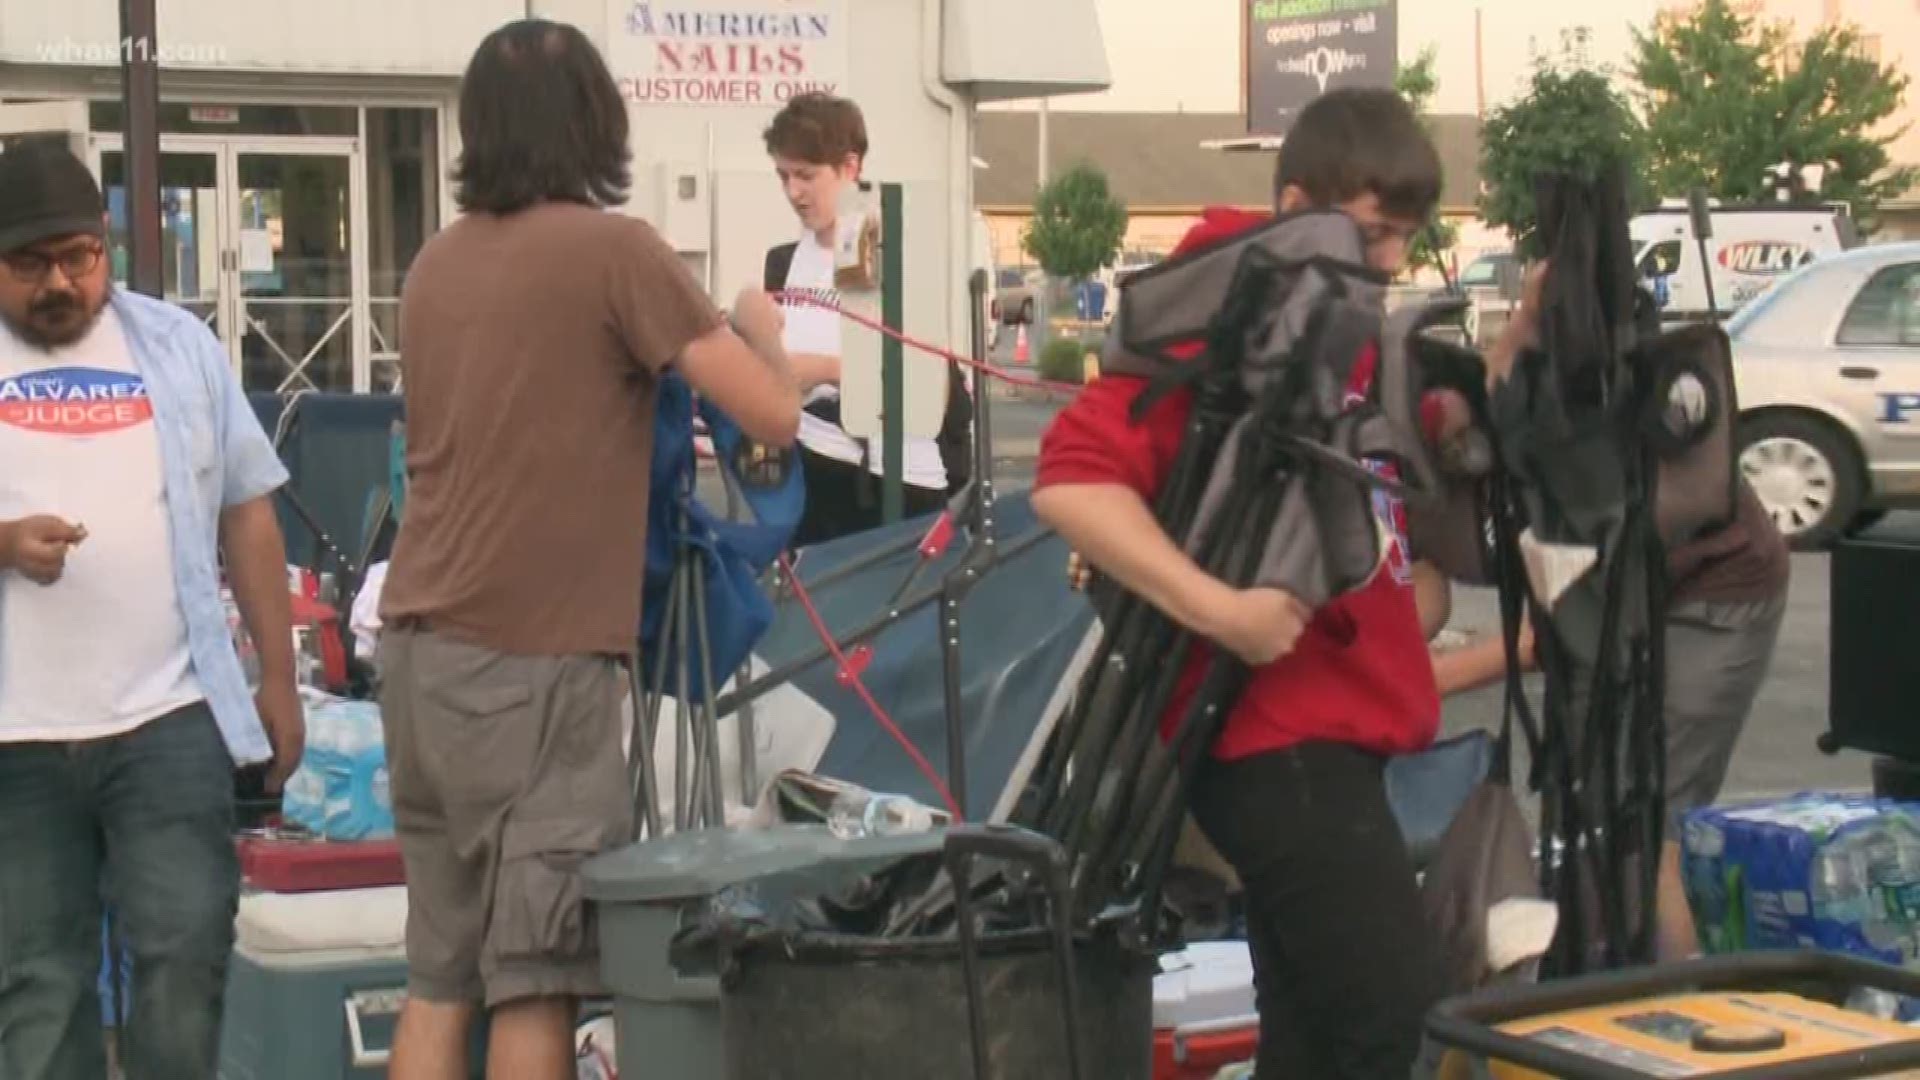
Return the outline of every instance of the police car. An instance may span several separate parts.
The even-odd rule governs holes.
[[[1741,309],[1726,325],[1733,344],[1740,411],[1740,467],[1780,528],[1798,547],[1815,549],[1851,527],[1865,524],[1889,508],[1920,504],[1920,242],[1863,247],[1821,258],[1798,269]]]

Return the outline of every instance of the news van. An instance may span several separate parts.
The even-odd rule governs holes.
[[[1708,206],[1713,231],[1705,246],[1705,261],[1685,201],[1674,200],[1632,219],[1629,228],[1638,276],[1649,284],[1662,302],[1662,318],[1673,320],[1699,318],[1709,311],[1708,270],[1711,274],[1713,305],[1724,319],[1802,265],[1858,246],[1858,231],[1845,207],[1773,205],[1732,207]]]

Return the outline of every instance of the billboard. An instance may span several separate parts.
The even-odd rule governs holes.
[[[1246,34],[1247,112],[1250,135],[1284,136],[1303,107],[1326,90],[1347,87],[1392,87],[1397,67],[1397,0],[1243,0],[1247,5]]]

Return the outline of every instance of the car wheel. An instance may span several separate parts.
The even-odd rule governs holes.
[[[1028,298],[1022,303],[1019,321],[1030,326],[1033,322],[1035,307],[1032,299]]]
[[[1864,468],[1857,451],[1841,432],[1821,421],[1803,415],[1762,415],[1743,423],[1739,464],[1743,475],[1783,535],[1797,550],[1821,549],[1851,524],[1861,507],[1864,485]]]

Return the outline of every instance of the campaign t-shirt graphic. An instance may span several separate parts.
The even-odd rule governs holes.
[[[0,423],[29,431],[53,435],[86,436],[110,433],[150,422],[154,414],[144,381],[137,373],[81,367],[51,368],[0,380]]]

